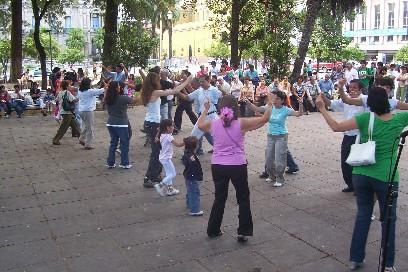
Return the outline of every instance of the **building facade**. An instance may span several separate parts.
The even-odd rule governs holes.
[[[69,32],[73,28],[79,28],[83,30],[85,35],[85,45],[84,52],[86,57],[96,57],[100,54],[93,44],[92,40],[95,35],[97,30],[103,27],[103,20],[101,11],[99,9],[92,6],[89,1],[78,0],[76,3],[64,8],[64,14],[58,19],[61,27],[60,29],[54,29],[48,25],[42,20],[42,27],[52,30],[53,35],[61,46],[63,48]],[[24,35],[27,35],[33,31],[34,27],[34,18],[31,5],[31,1],[27,0],[23,0],[23,29]]]
[[[367,60],[376,60],[386,62],[392,62],[395,54],[400,48],[408,43],[408,0],[366,0],[364,8],[361,13],[357,15],[354,21],[346,21],[344,24],[343,35],[352,38],[352,43],[356,44],[367,53]]]
[[[210,21],[209,20],[211,14],[209,9],[205,4],[205,0],[198,0],[194,9],[180,9],[180,13],[178,19],[174,24],[172,32],[173,33],[172,37],[173,57],[188,58],[191,54],[191,58],[195,58],[201,61],[206,59],[204,52],[205,49],[210,48],[213,41],[213,33],[209,26]],[[162,47],[162,56],[168,56],[169,40],[167,30],[163,36]]]

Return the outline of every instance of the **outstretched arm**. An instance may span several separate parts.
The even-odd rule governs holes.
[[[290,116],[294,116],[299,117],[303,115],[303,97],[299,97],[301,98],[298,98],[299,109],[298,111],[294,111],[294,109],[291,113]]]
[[[347,80],[343,78],[338,81],[338,90],[340,97],[344,103],[351,105],[360,106],[364,105],[363,104],[363,102],[361,98],[352,98],[345,94],[347,93],[344,92],[344,88],[346,81]]]
[[[190,75],[185,81],[173,89],[165,90],[158,90],[154,91],[154,95],[158,97],[172,95],[180,93],[181,89],[182,90],[192,81],[193,77]]]
[[[211,128],[211,121],[205,119],[208,113],[209,107],[210,107],[210,103],[208,100],[204,105],[204,110],[199,117],[198,122],[197,120],[198,128],[205,132],[210,132]]]
[[[172,144],[176,146],[177,147],[183,147],[185,145],[184,142],[179,142],[174,139],[172,142]]]
[[[265,112],[262,116],[258,117],[241,118],[239,119],[241,127],[241,130],[243,134],[249,131],[255,130],[261,127],[266,124],[269,120],[271,115],[272,105],[268,105]]]

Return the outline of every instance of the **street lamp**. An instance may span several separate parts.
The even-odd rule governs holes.
[[[49,36],[49,49],[50,53],[51,67],[50,71],[52,71],[53,67],[53,62],[52,53],[51,34],[52,30],[51,29],[47,29],[46,32],[48,32]]]
[[[168,30],[169,38],[169,59],[171,60],[173,52],[172,45],[172,23],[173,15],[172,11],[168,11],[167,16],[167,17],[169,24]]]

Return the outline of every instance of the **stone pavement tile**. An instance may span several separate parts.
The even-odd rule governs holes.
[[[364,267],[358,271],[367,272],[377,271],[378,260],[379,254],[379,245],[378,243],[370,245],[367,245],[366,250],[365,262]],[[348,267],[349,266],[350,250],[350,246],[348,247],[335,253],[332,257],[343,263]]]
[[[39,203],[36,197],[32,195],[27,196],[16,197],[1,199],[0,202],[0,212],[7,211],[11,211],[29,208],[30,207],[35,207],[39,205]]]
[[[33,187],[29,185],[15,186],[2,186],[0,185],[1,196],[0,200],[7,198],[14,197],[22,195],[27,196],[33,195],[34,193]]]
[[[66,203],[58,205],[43,206],[43,210],[44,214],[48,220],[56,219],[66,217],[72,217],[78,215],[82,215],[89,214],[90,210],[88,206],[81,202],[76,202],[72,203]]]
[[[54,191],[58,191],[70,189],[73,189],[73,185],[67,180],[54,180],[56,181],[51,180],[50,181],[42,183],[37,183],[33,184],[33,188],[34,187],[36,192],[38,193]]]
[[[265,199],[261,201],[257,201],[251,202],[251,210],[253,214],[253,215],[270,219],[273,223],[274,221],[275,220],[279,220],[279,217],[283,216],[288,213],[297,211],[297,209],[286,204],[273,198],[270,199]]]
[[[3,247],[7,245],[21,244],[35,240],[46,239],[50,238],[50,232],[46,222],[42,222],[40,223],[32,223],[25,225],[21,225],[12,227],[0,228],[0,247]]]
[[[224,252],[219,254],[199,259],[200,263],[211,271],[214,272],[228,272],[226,271],[235,272],[271,272],[278,271],[277,266],[259,254],[254,250],[250,248],[245,248],[241,249],[228,252]]]
[[[9,270],[6,271],[8,272],[58,272],[68,272],[67,268],[66,266],[62,260],[57,260],[55,261],[47,261],[40,263],[22,267],[17,268]]]
[[[76,216],[65,219],[55,220],[51,220],[48,222],[49,226],[52,231],[57,237],[75,233],[90,232],[98,230],[101,227],[95,215],[91,215],[87,216]]]
[[[174,271],[181,272],[192,272],[190,271],[199,272],[208,272],[209,270],[202,265],[201,261],[195,260],[191,260],[193,261],[188,261],[179,263],[166,265],[159,267],[151,269],[143,270],[146,271],[150,271],[171,272],[176,272]]]
[[[21,245],[0,248],[0,271],[14,268],[22,266],[26,266],[44,262],[52,261],[58,259],[58,249],[54,241],[50,240],[41,240],[43,241],[38,241]]]
[[[37,197],[39,203],[44,206],[48,206],[54,204],[61,203],[70,202],[81,199],[81,197],[76,189],[72,189],[68,190],[64,190],[51,192],[51,191],[40,193],[35,196]]]
[[[339,205],[336,205],[336,206],[335,210],[330,210],[325,206],[317,206],[306,210],[307,212],[308,213],[332,225],[341,226],[343,226],[344,222],[352,220],[354,220],[356,215],[356,211]]]
[[[25,224],[25,225],[29,224],[33,222],[38,222],[45,219],[44,218],[43,213],[42,214],[41,208],[36,207],[34,208],[25,210],[21,210],[10,212],[2,212],[0,215],[0,227],[8,226],[12,226],[21,224]]]
[[[295,194],[288,195],[282,196],[278,196],[276,199],[282,202],[298,209],[305,210],[318,206],[323,206],[328,207],[331,203],[327,200],[315,195],[308,193],[297,193]]]
[[[172,238],[125,249],[124,253],[132,262],[135,266],[141,270],[146,269],[152,269],[163,266],[172,264],[176,262],[182,262],[202,258],[207,256],[219,254],[223,252],[235,250],[244,247],[237,242],[236,239],[228,235],[224,235],[218,238],[213,239],[207,238],[205,233],[189,236]]]
[[[312,262],[295,267],[291,269],[291,271],[308,272],[322,271],[329,272],[340,272],[344,271],[345,272],[349,271],[349,270],[345,264],[341,263],[334,259],[330,257],[324,257],[324,258],[312,261]]]

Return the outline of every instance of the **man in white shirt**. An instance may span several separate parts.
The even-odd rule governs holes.
[[[349,85],[351,81],[352,80],[357,79],[359,78],[358,73],[358,71],[354,68],[353,67],[352,63],[348,62],[346,66],[345,73],[345,77],[347,85]]]
[[[217,79],[217,86],[219,90],[224,94],[222,95],[227,95],[231,94],[231,88],[229,84],[224,80],[222,76],[218,76]]]
[[[396,65],[391,63],[390,68],[387,72],[387,76],[391,78],[394,82],[394,85],[396,88],[392,90],[391,94],[390,92],[391,97],[394,97],[397,89],[398,87],[398,81],[396,80],[399,76],[399,72],[395,69],[396,67]]]

